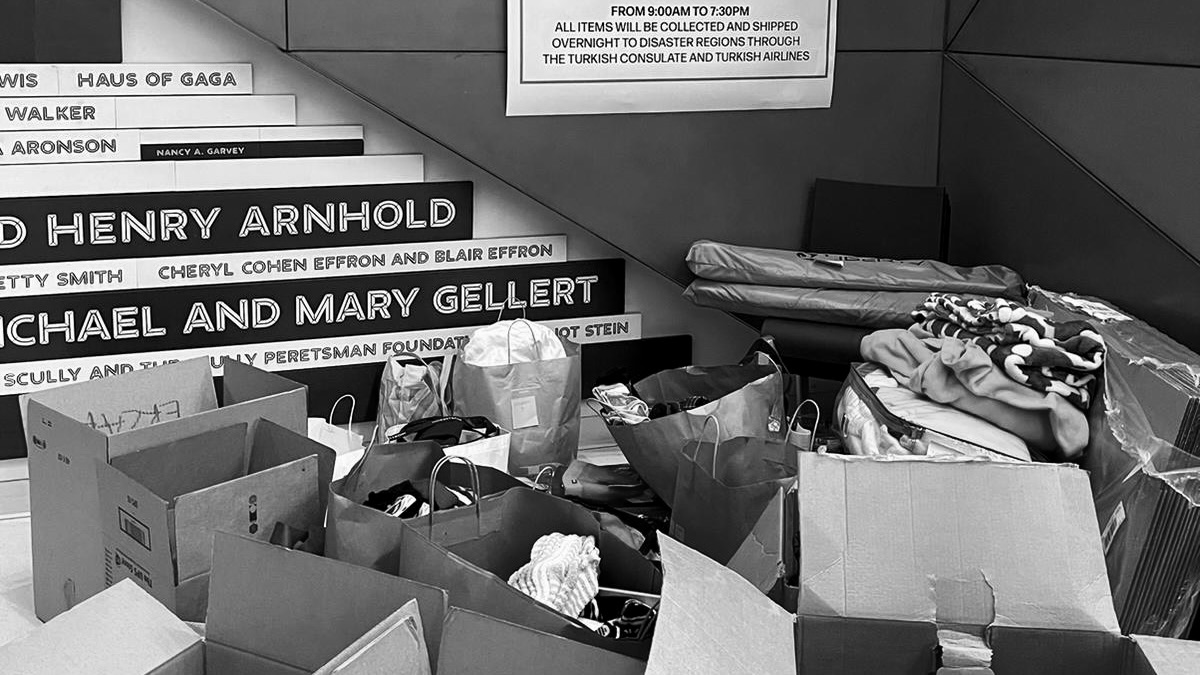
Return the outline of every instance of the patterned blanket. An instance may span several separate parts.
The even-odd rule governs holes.
[[[1009,377],[1035,390],[1059,394],[1078,408],[1086,410],[1093,400],[1106,353],[1104,339],[1090,324],[1080,321],[1055,323],[1029,308],[1004,299],[968,299],[944,293],[932,293],[913,316],[923,329],[936,336],[954,338],[978,344]]]

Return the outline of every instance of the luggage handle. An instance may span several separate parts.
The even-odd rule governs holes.
[[[522,318],[513,321],[508,328],[507,337],[507,360],[510,365],[513,363],[512,358],[512,330],[519,324],[526,326],[531,336],[535,355],[537,360],[542,360],[539,341],[531,323],[526,319]]]
[[[719,420],[713,415],[708,415],[705,419],[698,436],[696,440],[695,451],[690,458],[694,463],[698,457],[699,449],[703,442],[705,433],[708,427],[710,422],[716,427],[716,438],[714,444],[714,448],[712,464],[712,474],[714,478],[716,477],[718,453],[721,440],[721,430]]]
[[[480,480],[477,466],[469,459],[460,456],[446,455],[439,459],[432,470],[430,476],[430,495],[436,495],[437,477],[442,467],[453,460],[457,460],[468,466],[473,494],[473,502],[477,535],[482,531],[481,520],[481,509],[479,501],[481,496]],[[433,519],[435,510],[431,496],[430,510],[428,516],[428,538],[433,542]]]
[[[793,431],[801,413],[806,404],[811,404],[816,414],[813,427],[810,435],[808,451],[811,452],[815,444],[816,431],[819,426],[821,415],[820,407],[813,399],[806,399],[799,403],[789,420],[787,430],[789,432]],[[801,427],[804,431],[808,430]]]
[[[433,377],[432,372],[427,361],[415,352],[407,351],[393,354],[389,357],[388,366],[390,367],[392,359],[399,361],[400,359],[413,360],[417,362],[426,369],[422,379],[433,394],[438,404],[438,412],[442,415],[449,415],[449,409],[444,399],[443,389],[438,380]]]
[[[339,397],[331,407],[327,419],[327,423],[332,426],[336,426],[333,421],[334,414],[343,400],[349,399],[350,403],[350,414],[346,424],[347,447],[351,447],[352,427],[356,404],[356,398],[351,394],[347,393]]]

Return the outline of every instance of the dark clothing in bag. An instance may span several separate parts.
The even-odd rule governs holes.
[[[394,574],[403,529],[402,520],[365,505],[371,493],[386,490],[404,481],[428,480],[435,464],[444,456],[441,446],[430,440],[409,443],[377,445],[371,448],[345,478],[331,485],[326,528],[326,553],[328,557]],[[517,479],[489,467],[478,467],[481,494],[488,495],[523,486]],[[470,471],[465,465],[455,462],[443,468],[438,479],[439,483],[460,488],[471,488]]]
[[[634,385],[638,396],[650,406],[661,402],[682,401],[694,396],[704,396],[711,401],[701,407],[632,425],[613,425],[608,427],[615,441],[629,462],[648,484],[668,505],[672,504],[682,448],[700,438],[705,418],[715,416],[727,435],[779,439],[784,438],[783,374],[775,364],[746,364],[710,367],[690,367],[663,371],[640,381]]]
[[[595,516],[585,508],[542,492],[531,490],[513,490],[479,500],[479,514],[472,508],[433,513],[431,526],[425,517],[406,521],[396,574],[448,590],[451,605],[601,648],[641,658],[648,656],[649,646],[647,641],[623,640],[601,637],[577,620],[540,603],[508,584],[507,578],[529,561],[532,547],[540,537],[553,533],[593,536],[600,551],[599,586],[635,592],[658,594],[661,586],[661,572],[641,554],[601,528]]]

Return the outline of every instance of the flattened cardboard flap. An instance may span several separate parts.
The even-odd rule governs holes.
[[[1200,672],[1200,642],[1149,636],[1133,635],[1132,638],[1145,663],[1151,667],[1153,675],[1194,675]]]
[[[92,675],[125,675],[157,673],[159,668],[169,663],[174,667],[170,672],[188,675],[204,675],[204,663],[202,641],[199,635],[131,581],[125,580],[83,602],[52,620],[25,637],[0,647],[0,673],[35,675],[62,675],[66,673],[88,673]]]
[[[163,499],[169,501],[188,493],[239,478],[244,475],[247,455],[245,444],[247,424],[239,423],[112,458],[109,464]]]
[[[255,473],[312,455],[317,456],[320,509],[324,512],[328,498],[328,487],[332,479],[336,457],[336,451],[309,438],[304,434],[294,432],[272,421],[263,419],[258,421],[256,425],[246,473]]]
[[[276,374],[261,370],[236,360],[225,358],[223,362],[223,378],[222,383],[223,393],[222,404],[227,407],[266,397],[299,390],[303,390],[307,399],[307,387],[301,384]]]
[[[380,673],[402,673],[406,675],[429,675],[431,671],[429,655],[425,644],[417,600],[411,600],[357,640],[313,675],[376,675]]]
[[[410,600],[417,599],[430,655],[436,654],[448,602],[445,591],[388,574],[218,531],[214,536],[206,631],[209,642],[313,672]]]
[[[501,620],[454,607],[446,618],[443,644],[437,671],[439,675],[475,675],[479,673],[559,673],[575,675],[641,675],[645,670],[645,664],[633,658]],[[680,669],[673,672],[698,672]]]
[[[1016,464],[980,461],[896,461],[805,453],[800,457],[799,494],[801,557],[799,614],[1037,628],[1088,630],[1119,634],[1087,474],[1068,465]]]
[[[794,616],[784,611],[741,576],[664,534],[659,534],[664,577],[660,607],[646,675],[671,675],[678,673],[725,675],[795,674],[797,669]]]

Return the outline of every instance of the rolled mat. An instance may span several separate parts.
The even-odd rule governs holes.
[[[687,256],[688,267],[699,278],[713,281],[783,287],[902,292],[911,291],[975,294],[1024,301],[1025,283],[1021,276],[1013,270],[1003,266],[958,267],[932,260],[889,260],[751,247],[700,240],[692,245]]]

